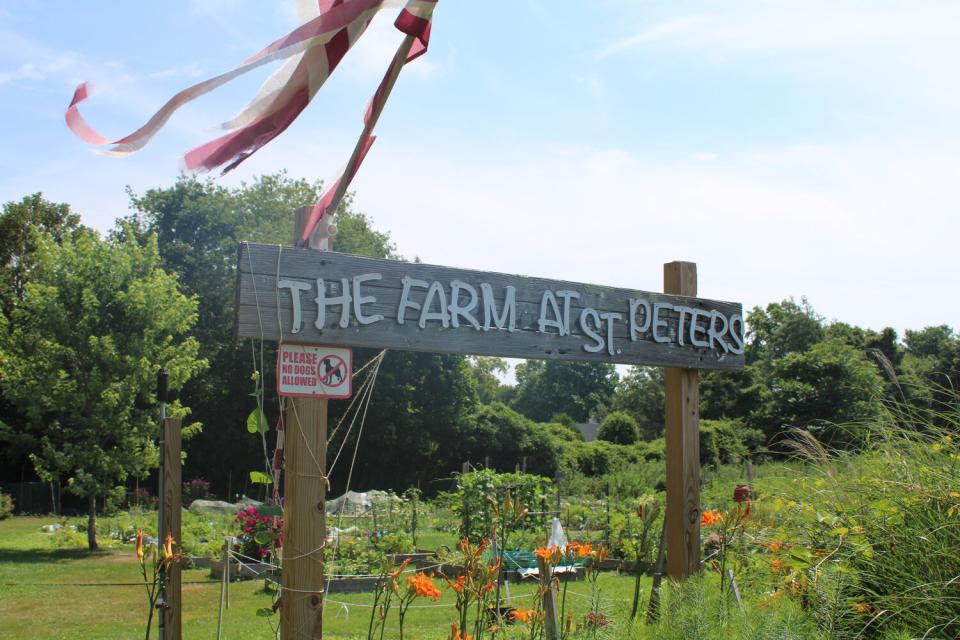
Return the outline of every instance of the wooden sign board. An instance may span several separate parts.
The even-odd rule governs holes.
[[[238,300],[236,326],[238,336],[279,341],[524,358],[576,360],[689,368],[740,369],[744,367],[744,322],[741,304],[674,295],[371,258],[333,252],[322,252],[271,245],[242,243],[238,261]]]
[[[351,397],[352,391],[352,350],[348,348],[318,345],[283,343],[278,350],[277,369],[277,395],[284,396],[343,399]]]

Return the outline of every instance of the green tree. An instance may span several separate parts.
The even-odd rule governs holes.
[[[665,404],[663,367],[654,367],[635,366],[618,382],[611,406],[613,410],[627,413],[634,418],[639,427],[642,437],[646,440],[653,440],[663,433],[665,422]]]
[[[511,407],[534,421],[545,422],[554,414],[560,412],[565,413],[578,422],[585,422],[592,413],[605,411],[611,400],[616,384],[617,376],[613,365],[604,363],[529,360],[517,365],[516,370],[517,385]]]
[[[627,412],[616,411],[607,415],[601,424],[598,433],[598,439],[616,444],[627,445],[635,443],[639,437],[639,429],[636,422]]]
[[[15,305],[23,298],[26,284],[36,263],[35,253],[42,238],[48,238],[58,243],[75,235],[81,228],[78,215],[72,213],[68,204],[48,202],[40,192],[23,198],[20,202],[6,202],[0,215],[0,291],[1,311],[9,317]]]
[[[905,334],[906,351],[900,368],[899,389],[904,399],[923,411],[928,412],[926,421],[943,425],[948,422],[943,411],[955,403],[956,389],[960,389],[960,339],[949,326],[939,325],[915,331],[907,330]],[[917,426],[923,427],[922,419]]]
[[[157,433],[155,382],[158,368],[168,368],[172,388],[178,388],[206,365],[197,355],[198,342],[188,335],[196,320],[196,301],[180,293],[176,279],[163,271],[155,237],[149,237],[143,246],[131,239],[101,240],[94,232],[83,232],[57,245],[52,239],[40,239],[34,252],[35,262],[20,303],[14,308],[9,329],[0,331],[0,382],[4,393],[27,418],[27,427],[37,444],[31,458],[39,475],[46,480],[65,479],[69,491],[89,501],[88,544],[96,550],[96,499],[131,476],[144,477],[158,461],[154,438]],[[171,411],[185,413],[175,404]]]
[[[790,353],[775,361],[771,384],[775,408],[774,425],[778,428],[782,426],[810,427],[824,429],[826,436],[838,445],[856,444],[857,433],[851,433],[847,427],[843,430],[834,429],[831,425],[847,425],[867,421],[876,416],[879,408],[878,402],[883,390],[883,381],[876,367],[863,352],[841,343],[832,341],[816,344],[806,351]]]
[[[37,245],[45,238],[59,243],[65,238],[71,238],[83,228],[79,222],[79,216],[71,212],[68,204],[48,202],[38,193],[25,197],[20,202],[6,202],[0,214],[0,313],[9,319],[14,309],[23,298],[26,285],[35,266]],[[3,455],[9,463],[8,469],[19,469],[28,462],[28,457],[36,443],[24,427],[25,418],[6,398],[0,395],[0,427],[7,435]]]
[[[551,476],[558,467],[560,444],[545,425],[538,425],[500,402],[489,405],[480,405],[464,426],[462,456],[463,460],[482,461],[489,455],[492,468],[502,471],[511,471],[526,455],[528,472]]]
[[[764,380],[761,369],[756,365],[747,365],[742,371],[706,370],[700,372],[700,396],[701,418],[712,420],[737,419],[751,425],[764,425],[769,423],[773,414],[773,399],[772,392]]]
[[[503,400],[505,386],[499,378],[508,372],[508,365],[506,360],[502,358],[485,356],[470,356],[467,360],[470,372],[475,381],[479,400],[483,405]]]
[[[419,352],[390,351],[386,356],[378,374],[356,459],[351,488],[386,488],[401,489],[418,485],[424,493],[434,493],[462,466],[465,434],[471,425],[471,416],[477,408],[476,390],[464,356]],[[344,445],[346,452],[352,452],[360,435],[357,427],[346,437],[347,428],[342,428],[328,447],[328,459]],[[345,452],[331,474],[335,494],[345,489],[352,455]],[[336,424],[344,403],[331,403],[331,424]]]
[[[823,319],[816,314],[806,298],[802,298],[799,304],[791,299],[769,304],[764,310],[757,306],[748,314],[747,323],[749,328],[746,355],[748,363],[759,363],[767,370],[773,361],[794,352],[804,352],[824,339]]]
[[[940,358],[951,351],[957,339],[952,328],[946,325],[927,327],[921,330],[906,330],[904,343],[908,353],[918,357],[927,357]]]
[[[211,478],[223,493],[232,470],[234,478],[246,477],[247,471],[263,467],[263,455],[259,440],[243,436],[246,417],[255,406],[250,379],[254,366],[263,367],[264,380],[273,380],[276,348],[272,343],[265,344],[262,352],[249,341],[238,341],[233,336],[237,245],[242,241],[292,244],[294,211],[319,199],[322,184],[292,179],[284,173],[262,176],[231,189],[211,181],[182,176],[173,186],[148,190],[143,195],[129,194],[133,213],[116,233],[120,234],[131,228],[139,238],[156,232],[164,268],[178,274],[185,292],[198,298],[198,321],[193,333],[201,344],[201,356],[211,363],[209,374],[188,383],[181,394],[199,420],[210,427],[189,443],[185,473]],[[387,234],[374,231],[367,216],[351,211],[351,198],[347,198],[338,210],[338,233],[334,242],[335,250],[383,258],[397,257]],[[271,425],[277,417],[277,402],[271,382],[267,384],[266,406]],[[360,356],[357,367],[364,362]]]

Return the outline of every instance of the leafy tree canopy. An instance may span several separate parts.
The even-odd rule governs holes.
[[[6,202],[0,215],[0,297],[3,313],[9,315],[17,302],[23,298],[25,287],[36,260],[34,255],[42,238],[47,237],[58,243],[72,236],[81,229],[78,215],[71,212],[69,205],[46,201],[39,192],[23,198],[20,202]]]
[[[639,429],[636,422],[630,415],[625,412],[616,411],[607,415],[600,426],[598,433],[598,439],[616,444],[627,445],[633,444],[638,440],[639,434]]]
[[[635,366],[618,382],[611,405],[613,410],[629,414],[636,422],[644,439],[653,440],[663,433],[665,420],[664,413],[665,402],[663,369],[659,367],[649,367]]]
[[[275,345],[269,343],[251,350],[251,341],[236,341],[233,333],[237,245],[242,241],[292,244],[294,211],[317,200],[323,188],[320,183],[293,179],[282,173],[262,176],[232,189],[211,181],[182,176],[172,187],[151,189],[140,195],[130,192],[131,214],[115,232],[116,236],[132,233],[141,239],[155,232],[163,267],[178,274],[184,290],[198,299],[198,320],[193,333],[201,345],[200,355],[211,363],[209,374],[188,383],[182,394],[198,418],[210,427],[189,444],[185,473],[213,479],[216,492],[225,492],[233,470],[234,488],[243,489],[240,479],[263,465],[263,455],[258,439],[246,437],[243,426],[247,416],[254,407],[252,368],[263,368],[264,380],[272,380],[275,363]],[[368,217],[353,211],[349,196],[338,209],[338,232],[333,245],[340,251],[384,258],[397,257],[388,235],[374,230]],[[267,384],[267,414],[272,425],[278,414],[271,384]]]
[[[131,476],[144,477],[158,460],[154,439],[157,433],[155,378],[159,368],[168,368],[171,387],[179,388],[207,364],[197,356],[199,344],[189,333],[196,321],[197,301],[180,293],[176,277],[163,272],[156,238],[151,235],[143,246],[131,239],[101,240],[97,234],[88,231],[55,243],[52,238],[40,238],[34,253],[35,262],[21,301],[13,311],[9,329],[0,331],[0,380],[5,396],[26,416],[28,433],[36,442],[31,458],[39,475],[46,480],[64,479],[70,492],[89,500],[92,515],[88,535],[91,548],[95,548],[95,499]],[[173,411],[186,412],[175,405]]]
[[[604,363],[529,360],[516,366],[517,385],[511,407],[536,422],[546,422],[554,414],[560,412],[565,413],[578,422],[585,422],[592,413],[606,410],[616,386],[617,376],[613,365]]]

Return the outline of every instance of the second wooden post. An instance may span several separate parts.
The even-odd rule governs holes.
[[[667,574],[670,578],[683,579],[700,571],[700,477],[699,444],[699,404],[698,371],[694,369],[665,368],[665,379],[666,495],[666,536]],[[697,279],[696,264],[689,262],[672,262],[664,265],[664,293],[695,297],[697,293]]]
[[[324,549],[326,538],[326,522],[325,511],[326,483],[327,399],[287,397],[286,402],[284,456],[284,534],[282,575],[281,640],[321,639],[323,632],[324,569]],[[305,227],[310,207],[297,210],[294,234],[295,243]]]
[[[162,480],[164,495],[164,525],[166,530],[158,536],[162,545],[168,533],[174,539],[178,549],[182,549],[181,525],[182,513],[182,471],[181,466],[182,422],[181,418],[167,418],[163,421],[164,437],[164,476]],[[182,635],[181,620],[182,616],[181,569],[180,564],[175,562],[170,564],[166,572],[166,607],[159,612],[164,617],[164,640],[181,640]]]

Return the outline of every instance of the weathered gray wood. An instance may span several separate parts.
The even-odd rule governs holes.
[[[742,341],[742,306],[736,303],[594,285],[362,257],[332,252],[314,252],[275,245],[241,244],[238,260],[237,315],[237,336],[297,342],[526,358],[578,360],[695,368],[737,369],[743,367]],[[473,287],[480,298],[472,313],[482,328],[476,329],[462,316],[459,327],[443,327],[440,320],[428,320],[424,329],[419,326],[420,311],[407,306],[401,325],[398,320],[403,277],[442,284],[447,304],[451,304],[451,284],[455,279]],[[341,306],[328,306],[323,330],[317,329],[317,279],[323,278],[327,298],[342,295],[341,279],[372,273],[381,274],[381,279],[362,283],[361,294],[376,299],[361,306],[364,316],[383,315],[383,321],[361,325],[350,308],[347,328],[340,327]],[[650,328],[637,332],[633,341],[628,320],[631,298],[697,310],[696,330],[691,336],[690,313],[686,313],[683,333],[678,335],[678,312],[671,308],[661,308],[659,317],[666,322],[658,334],[670,342],[655,342]],[[569,334],[561,336],[553,326],[540,332],[541,304],[544,291],[576,291],[580,297],[569,300]],[[515,331],[495,328],[484,330],[482,283],[488,284],[494,295],[497,314],[503,310],[506,287],[514,287],[516,302]],[[585,335],[579,319],[584,308],[622,314],[612,325],[612,340],[606,340],[606,323],[591,316],[589,325],[599,336],[598,340]],[[277,287],[279,280],[294,281],[311,287],[300,294],[301,321],[298,333],[294,333],[292,290]],[[735,329],[712,341],[709,337],[710,312],[715,312],[718,333],[724,323],[737,322]],[[409,299],[422,304],[428,292],[424,288],[415,288]],[[602,341],[604,347],[596,352],[585,351],[585,344],[597,348]],[[637,314],[639,326],[645,323],[643,308]],[[461,289],[461,304],[466,304],[469,294]],[[557,297],[557,304],[563,316],[563,297]],[[692,346],[691,338],[711,346]],[[546,318],[554,319],[552,309]]]

